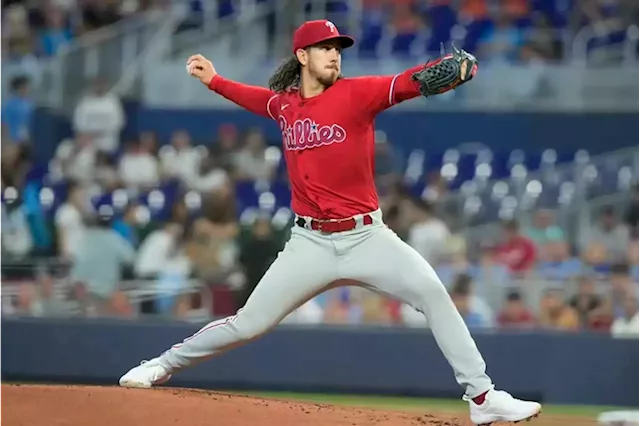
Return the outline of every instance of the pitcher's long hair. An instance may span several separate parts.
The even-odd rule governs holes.
[[[284,61],[281,64],[270,78],[268,82],[269,88],[276,93],[282,93],[293,88],[299,88],[301,76],[301,65],[295,55],[292,55]]]

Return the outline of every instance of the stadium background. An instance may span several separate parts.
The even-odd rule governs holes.
[[[243,111],[189,79],[184,70],[186,56],[198,52],[212,59],[219,73],[244,82],[264,85],[271,71],[289,50],[291,32],[304,18],[327,18],[359,41],[357,47],[343,53],[343,73],[349,75],[393,73],[438,55],[440,42],[453,42],[478,56],[481,70],[472,84],[437,98],[410,101],[382,114],[376,124],[376,176],[386,222],[433,263],[487,357],[490,370],[504,388],[552,402],[635,406],[638,326],[638,51],[637,2],[600,0],[260,1],[132,1],[52,0],[47,2],[5,1],[2,10],[2,304],[4,338],[2,376],[15,379],[111,382],[133,363],[186,336],[211,319],[236,312],[286,239],[292,215],[277,125]],[[407,307],[349,287],[321,295],[286,318],[290,325],[254,345],[177,377],[177,383],[211,387],[366,392],[451,396],[458,392],[420,316]],[[83,363],[101,353],[111,361],[99,374]],[[105,261],[93,266],[82,253],[100,249]],[[114,233],[126,240],[126,247],[112,245]],[[67,341],[77,342],[70,356]]]

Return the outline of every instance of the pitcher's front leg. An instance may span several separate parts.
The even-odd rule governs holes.
[[[120,379],[120,385],[128,387],[147,387],[167,381],[171,374],[255,339],[264,334],[279,323],[285,317],[299,306],[326,288],[338,276],[332,242],[313,235],[310,231],[293,229],[291,239],[260,281],[244,306],[234,315],[208,324],[182,342],[174,345],[160,356],[132,369]]]
[[[386,228],[378,231],[373,231],[369,238],[354,245],[346,259],[340,264],[342,276],[363,282],[373,290],[393,297],[410,305],[425,315],[438,345],[447,360],[453,369],[457,382],[466,390],[464,399],[470,403],[471,420],[477,424],[487,424],[497,421],[518,421],[537,416],[541,407],[537,402],[523,401],[514,398],[506,392],[494,390],[493,384],[486,372],[486,365],[467,327],[439,278],[429,263],[392,231]]]

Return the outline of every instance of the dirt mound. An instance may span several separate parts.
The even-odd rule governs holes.
[[[467,426],[469,421],[443,416],[422,415],[326,405],[283,401],[223,394],[212,392],[171,388],[143,390],[114,387],[25,385],[2,385],[2,419],[8,426],[111,426],[115,425],[138,426],[174,426],[178,425],[201,426],[219,425],[224,426],[391,426]]]

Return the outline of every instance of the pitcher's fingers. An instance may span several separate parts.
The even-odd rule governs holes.
[[[192,62],[197,60],[200,61],[205,59],[203,55],[199,54],[195,54],[195,55],[190,56],[187,61],[188,64]]]
[[[199,63],[197,62],[193,62],[187,66],[187,71],[188,69],[189,74],[194,75],[195,72],[201,69],[201,67],[199,67]]]

